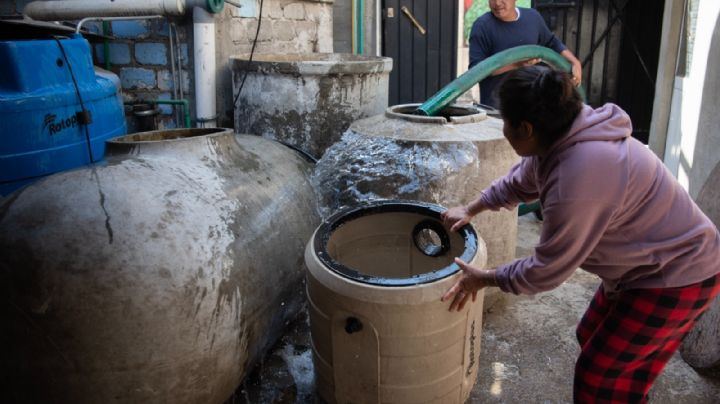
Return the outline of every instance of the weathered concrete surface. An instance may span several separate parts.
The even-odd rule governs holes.
[[[379,57],[347,54],[255,54],[252,62],[248,62],[249,55],[242,55],[231,58],[234,98],[244,77],[245,81],[235,108],[235,128],[237,132],[259,135],[295,146],[316,158],[320,158],[326,149],[338,140],[353,121],[383,112],[387,106],[389,73],[392,67],[392,59]]]
[[[343,206],[354,206],[361,202],[376,199],[400,199],[424,201],[449,207],[468,203],[495,179],[506,174],[519,158],[502,135],[502,121],[482,114],[459,115],[478,111],[461,108],[448,118],[457,122],[449,122],[441,117],[423,117],[405,114],[401,117],[398,111],[403,111],[410,106],[393,106],[384,114],[354,122],[340,142],[330,148],[318,163],[313,178],[320,201],[321,215],[326,216]],[[493,267],[508,261],[514,257],[517,215],[515,211],[504,210],[491,215],[477,215],[473,221],[476,230],[486,243],[488,250],[488,266]]]
[[[543,403],[571,403],[573,370],[579,348],[574,338],[574,329],[599,283],[598,278],[579,270],[558,289],[532,297],[518,297],[506,294],[485,310],[481,350],[479,359],[480,375],[467,403]],[[265,359],[250,375],[227,404],[282,403],[320,403],[314,395],[308,316],[304,310],[298,319],[289,325],[288,331]],[[679,355],[675,355],[656,382],[650,393],[650,404],[716,404],[720,395],[720,375],[701,375],[685,363]],[[517,257],[529,255],[539,238],[540,224],[529,214],[519,219]]]
[[[0,208],[0,322],[0,387],[2,402],[107,403],[171,402],[176,403],[220,403],[232,394],[251,362],[278,336],[286,320],[294,316],[305,295],[302,287],[304,246],[319,222],[309,177],[310,164],[289,148],[256,136],[236,135],[230,130],[203,136],[207,130],[159,131],[125,137],[130,141],[108,145],[107,164],[52,176],[8,197]],[[174,136],[176,131],[182,139],[148,142]]]
[[[698,321],[693,330],[688,334],[680,348],[681,356],[692,366],[701,369],[716,369],[720,372],[720,298],[716,298],[709,308]],[[697,204],[716,226],[720,226],[720,164],[716,164],[700,192],[697,199]]]
[[[259,33],[258,30],[260,2],[244,2],[245,6],[237,8],[227,4],[222,13],[216,15],[216,63],[218,75],[217,80],[218,97],[217,102],[220,126],[234,127],[234,116],[232,74],[230,57],[239,54],[248,54],[255,44],[255,54],[288,53],[296,54],[323,53],[333,52],[333,0],[264,0]],[[258,32],[257,43],[253,40]]]

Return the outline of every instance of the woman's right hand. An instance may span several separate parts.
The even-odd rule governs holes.
[[[481,289],[492,286],[497,286],[494,270],[482,270],[467,263],[459,258],[455,258],[454,261],[461,269],[461,274],[454,285],[442,296],[441,301],[444,302],[453,299],[448,311],[456,310],[461,311],[471,297],[474,303],[477,297],[477,292]]]
[[[450,231],[457,231],[465,225],[469,223],[473,216],[468,210],[465,206],[460,206],[451,208],[441,214],[441,218],[445,226],[450,228]]]

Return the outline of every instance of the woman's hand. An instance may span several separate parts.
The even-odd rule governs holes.
[[[452,232],[458,231],[461,227],[469,223],[473,216],[468,210],[465,206],[460,206],[451,208],[441,214],[441,218],[444,226],[449,227]]]
[[[462,272],[460,277],[456,283],[442,296],[441,301],[453,300],[448,311],[456,310],[461,311],[471,296],[474,303],[477,297],[477,292],[481,289],[490,286],[496,286],[494,275],[494,271],[482,270],[466,263],[459,258],[455,258],[455,263],[459,265]]]

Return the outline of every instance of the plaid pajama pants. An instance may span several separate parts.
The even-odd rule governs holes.
[[[652,384],[679,346],[684,336],[690,331],[696,320],[709,306],[713,297],[720,293],[720,273],[702,282],[678,288],[639,289],[624,291],[612,299],[606,298],[602,285],[597,291],[577,328],[577,338],[582,349],[576,364],[574,383],[574,403],[645,403]]]

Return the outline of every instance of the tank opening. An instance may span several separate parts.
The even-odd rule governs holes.
[[[310,54],[306,53],[290,53],[288,54],[268,54],[254,55],[253,60],[254,63],[292,63],[315,62],[336,62],[340,63],[347,62],[377,62],[378,58],[374,56],[369,56],[352,54],[334,53],[314,53]],[[247,62],[249,58],[249,54],[240,54],[235,57],[241,62]]]
[[[150,141],[158,141],[180,139],[213,134],[228,131],[224,128],[193,128],[191,129],[159,130],[159,131],[142,132],[114,138],[112,142],[124,143]]]
[[[440,219],[441,207],[429,204],[400,202],[376,203],[340,212],[329,219],[319,228],[314,241],[315,252],[320,260],[331,270],[343,276],[360,282],[382,286],[409,286],[432,282],[454,274],[460,269],[453,261],[455,257],[472,260],[477,252],[477,237],[472,227],[466,226],[459,232],[450,233],[442,224]]]
[[[467,116],[480,113],[477,109],[469,107],[464,107],[455,105],[451,105],[438,112],[435,116],[443,117],[448,120],[452,117]],[[418,109],[419,105],[411,105],[407,106],[402,106],[392,110],[393,112],[401,114],[424,116],[427,116],[422,110]]]
[[[413,240],[416,247],[424,254],[431,257],[436,257],[445,254],[449,248],[449,237],[443,226],[435,220],[424,220],[416,225],[412,233]]]

